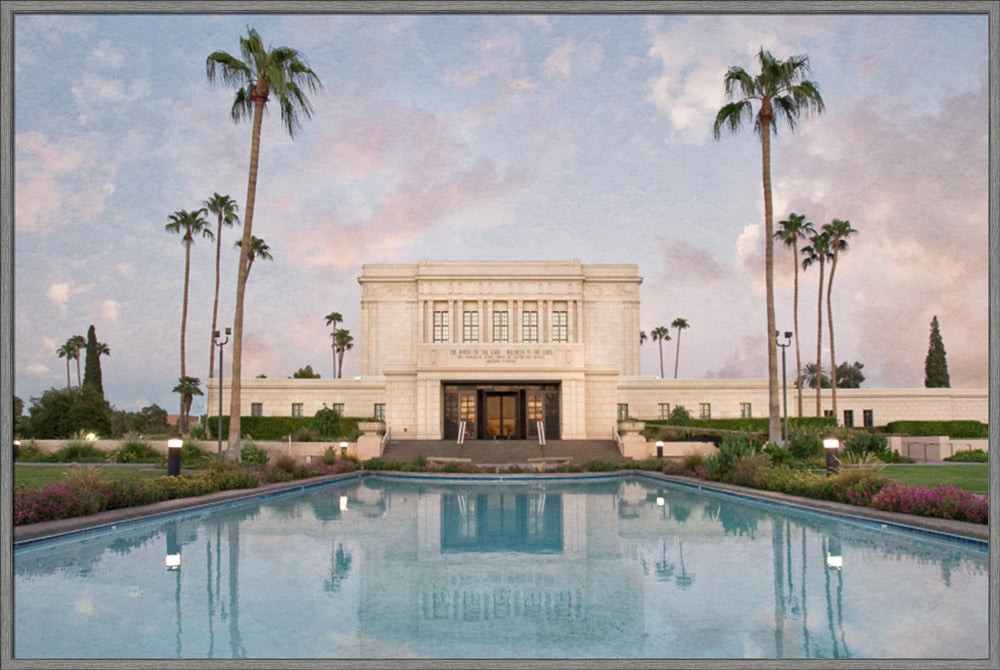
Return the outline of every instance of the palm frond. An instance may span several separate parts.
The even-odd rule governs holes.
[[[738,131],[744,119],[748,121],[753,118],[752,103],[747,99],[727,104],[720,109],[716,117],[713,127],[713,134],[716,139],[720,138],[722,129],[725,128],[734,133]]]

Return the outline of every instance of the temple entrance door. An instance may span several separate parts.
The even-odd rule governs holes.
[[[518,425],[518,392],[486,392],[484,396],[485,406],[485,437],[490,438],[517,438],[519,434]]]

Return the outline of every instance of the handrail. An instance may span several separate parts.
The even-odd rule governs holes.
[[[380,441],[380,448],[384,448],[388,442],[390,437],[391,426],[388,424],[386,424],[386,428],[381,440]]]
[[[537,424],[537,428],[539,443],[540,447],[546,445],[546,441],[543,421],[540,420],[536,422]]]
[[[466,424],[467,424],[466,420],[461,420],[459,426],[459,431],[458,435],[457,444],[462,445],[464,442],[466,431]]]
[[[617,424],[613,424],[612,432],[615,440],[616,440],[620,453],[624,454],[624,442],[619,433]]]

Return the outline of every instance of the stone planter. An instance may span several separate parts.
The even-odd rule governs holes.
[[[384,431],[385,425],[383,421],[360,421],[357,425],[362,434],[376,434]]]
[[[641,421],[633,421],[619,421],[618,426],[620,431],[626,434],[637,434],[645,428],[645,422]]]

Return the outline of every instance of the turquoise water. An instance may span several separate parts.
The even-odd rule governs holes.
[[[982,658],[988,655],[988,557],[986,545],[830,517],[642,477],[616,476],[564,479],[445,480],[387,476],[368,476],[239,503],[177,514],[59,540],[45,540],[14,548],[14,650],[16,658],[453,658],[468,657],[633,658]]]

